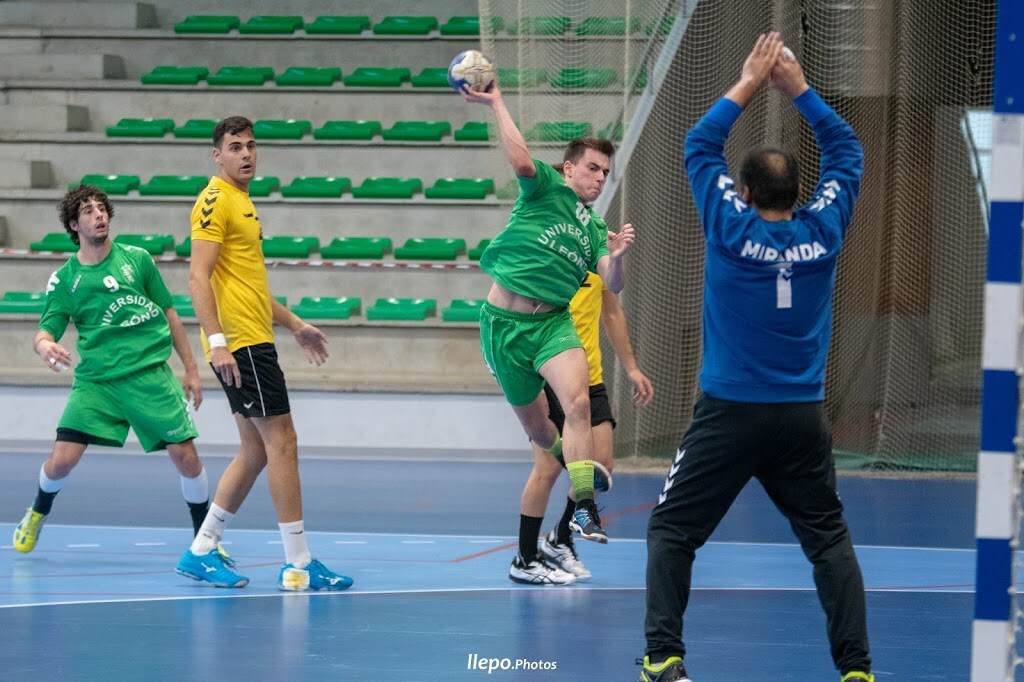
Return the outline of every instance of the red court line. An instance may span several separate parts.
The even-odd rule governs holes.
[[[603,525],[609,526],[613,526],[615,518],[653,508],[655,503],[653,502],[648,502],[604,515],[603,513],[601,517]],[[518,542],[512,542],[485,550],[471,554],[462,556],[451,560],[453,564],[478,558],[517,547]]]

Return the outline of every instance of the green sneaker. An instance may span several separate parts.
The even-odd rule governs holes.
[[[864,682],[875,682],[874,676],[869,672],[854,670],[842,675],[840,682],[855,682],[859,681]]]
[[[23,553],[27,553],[32,551],[36,545],[38,538],[47,516],[28,508],[23,518],[16,528],[13,534],[13,545],[16,550]]]
[[[645,656],[642,662],[643,667],[639,679],[640,682],[692,682],[688,676],[682,662],[681,657],[676,656],[672,656],[662,662],[655,665],[650,662],[649,656]],[[640,663],[639,658],[636,662]]]

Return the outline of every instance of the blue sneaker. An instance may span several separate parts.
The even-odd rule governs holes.
[[[593,486],[595,491],[600,492],[607,492],[611,490],[613,485],[612,476],[608,469],[594,459],[593,463],[594,473],[594,481]]]
[[[608,542],[608,536],[601,526],[598,508],[593,500],[583,500],[578,502],[573,516],[569,522],[569,528],[573,531],[579,533],[582,538],[604,544]]]
[[[215,548],[205,555],[197,555],[187,549],[175,568],[176,572],[197,581],[209,583],[216,587],[239,588],[246,586],[250,582],[248,578],[235,573],[227,568],[218,550]]]
[[[280,569],[278,584],[280,589],[286,591],[304,591],[308,590],[317,591],[340,591],[349,588],[353,583],[353,579],[331,571],[319,561],[314,559],[304,568],[297,568],[291,563],[286,564]]]

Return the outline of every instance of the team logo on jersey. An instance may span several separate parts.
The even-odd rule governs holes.
[[[121,273],[123,276],[125,281],[130,284],[134,283],[135,279],[134,274],[134,270],[130,264],[124,264],[121,268]]]
[[[58,278],[56,270],[50,276],[47,283],[46,292],[47,295],[55,290],[56,285],[60,283],[60,279]],[[77,286],[78,280],[77,278],[74,285]],[[80,274],[79,277],[80,280]]]

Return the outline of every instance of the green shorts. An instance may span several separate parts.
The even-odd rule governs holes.
[[[198,433],[187,407],[187,400],[180,383],[166,362],[110,382],[75,380],[58,428],[75,430],[88,435],[92,444],[119,447],[124,445],[130,426],[146,452],[164,449],[168,443],[179,443],[197,437]]]
[[[538,369],[550,359],[566,350],[583,347],[567,307],[537,314],[522,313],[501,309],[485,302],[481,309],[480,318],[481,351],[486,364],[512,406],[522,406],[531,403],[543,389],[544,381]]]

